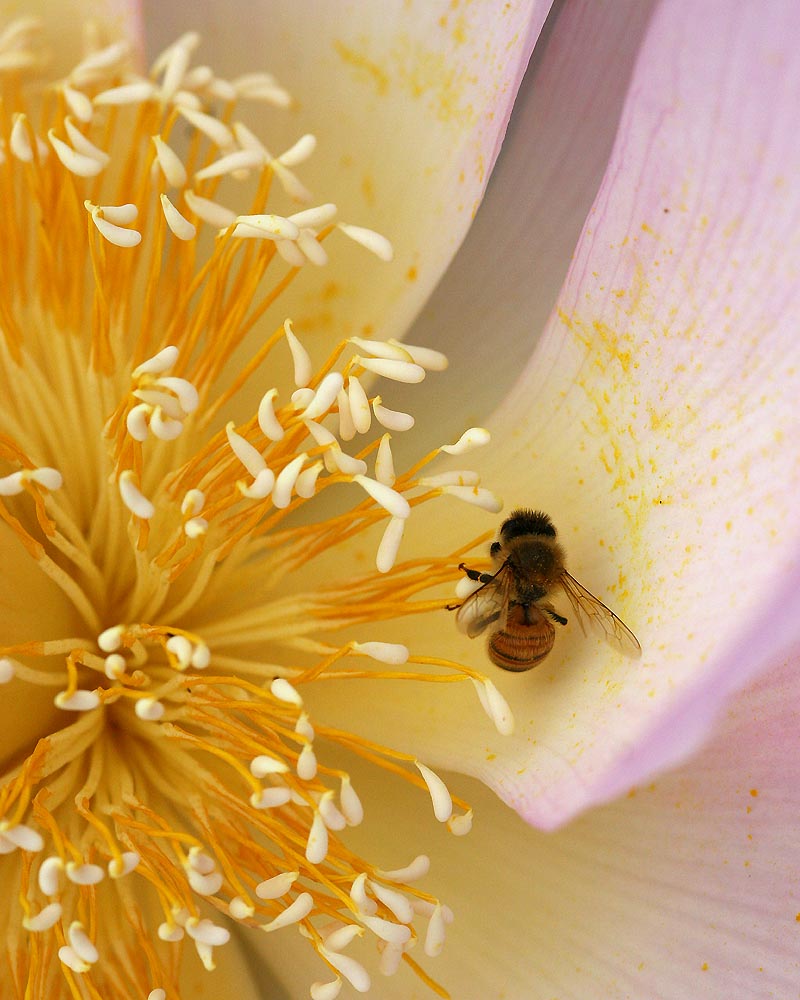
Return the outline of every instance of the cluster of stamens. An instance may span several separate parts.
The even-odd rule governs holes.
[[[0,516],[40,575],[43,594],[59,593],[69,628],[55,636],[43,606],[41,631],[0,647],[0,680],[10,692],[48,690],[63,721],[43,732],[30,753],[9,763],[0,790],[0,860],[4,886],[19,884],[18,905],[5,914],[12,996],[120,997],[160,999],[180,997],[180,948],[189,940],[207,969],[230,935],[218,914],[269,933],[293,925],[308,939],[327,973],[309,988],[313,1000],[334,1000],[346,980],[360,993],[370,989],[370,972],[346,948],[367,933],[377,941],[379,971],[388,976],[405,962],[437,993],[446,995],[409,954],[419,939],[426,956],[439,954],[452,913],[416,884],[429,870],[424,854],[397,870],[383,870],[351,852],[340,834],[365,816],[348,772],[325,761],[330,750],[359,758],[429,793],[435,818],[457,834],[468,832],[472,812],[423,761],[310,717],[305,692],[329,680],[471,681],[497,730],[511,732],[511,712],[492,682],[472,669],[362,634],[365,624],[443,608],[445,599],[417,595],[453,583],[461,553],[399,562],[404,525],[415,507],[446,495],[495,511],[500,504],[471,471],[428,473],[438,454],[463,455],[489,438],[480,427],[433,451],[404,473],[395,471],[390,436],[411,430],[414,417],[385,405],[383,385],[418,382],[447,363],[435,350],[361,336],[344,339],[315,364],[313,347],[276,308],[277,297],[308,265],[325,266],[329,236],[338,231],[388,261],[392,246],[376,232],[337,221],[336,206],[324,203],[281,215],[266,210],[273,178],[291,202],[312,200],[295,171],[315,150],[309,134],[277,157],[233,114],[243,98],[288,106],[288,94],[266,73],[225,81],[190,60],[199,39],[187,34],[158,57],[149,78],[131,73],[125,43],[99,47],[42,97],[37,117],[22,105],[25,75],[40,68],[34,21],[24,21],[0,37],[0,79],[13,114],[2,135],[1,203],[26,207],[0,219],[11,270],[1,304]],[[379,525],[374,571],[305,590],[292,583],[316,556]],[[246,213],[236,213],[215,195],[218,183],[256,177],[258,189]],[[228,361],[258,322],[275,314],[272,330],[233,377]],[[294,385],[287,391],[264,382],[275,352],[291,365]],[[327,490],[356,486],[349,508],[325,515]],[[245,387],[261,384],[249,413],[239,405]],[[171,135],[178,121],[190,135],[180,152]],[[202,229],[214,237],[205,257],[197,244]]]

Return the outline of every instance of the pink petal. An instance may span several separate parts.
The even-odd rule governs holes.
[[[644,661],[634,665],[567,632],[551,667],[530,680],[505,685],[506,696],[522,699],[523,734],[538,744],[492,766],[503,794],[532,821],[550,825],[693,751],[729,692],[755,674],[796,635],[800,600],[797,562],[800,526],[795,510],[800,471],[795,444],[800,430],[800,283],[800,198],[795,180],[800,164],[797,94],[800,66],[792,40],[798,8],[787,3],[762,20],[746,2],[719,9],[675,2],[662,6],[652,23],[636,69],[618,142],[556,311],[527,371],[495,419],[495,482],[515,469],[505,498],[553,510],[571,555],[570,570],[634,627],[644,647]],[[536,778],[508,779],[509,770],[523,763]]]
[[[230,78],[255,70],[269,70],[294,97],[299,114],[252,107],[247,120],[260,120],[259,131],[273,154],[287,147],[308,130],[320,139],[317,152],[300,171],[304,183],[323,200],[337,203],[342,220],[378,229],[393,242],[396,262],[388,268],[335,234],[336,259],[315,278],[307,276],[300,298],[282,297],[281,308],[294,317],[297,331],[328,332],[333,339],[378,329],[384,337],[403,334],[457,250],[471,222],[495,160],[521,77],[552,0],[528,0],[496,7],[472,3],[462,10],[446,2],[407,5],[403,0],[351,5],[310,2],[243,6],[226,0],[196,6],[190,20],[206,39],[198,55]],[[146,19],[150,50],[155,52],[187,28],[186,13],[179,5],[149,5]]]

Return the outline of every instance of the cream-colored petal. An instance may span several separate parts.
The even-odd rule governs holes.
[[[297,172],[317,198],[336,203],[342,220],[378,230],[395,245],[394,263],[385,265],[338,233],[329,237],[332,259],[329,266],[305,277],[301,289],[281,298],[280,310],[293,318],[298,334],[314,334],[317,340],[367,334],[402,335],[456,251],[473,217],[493,165],[522,73],[550,6],[550,0],[518,0],[498,6],[473,4],[461,9],[443,1],[411,5],[398,0],[368,4],[287,1],[247,7],[226,2],[207,3],[192,11],[192,24],[206,37],[197,59],[213,61],[219,72],[232,78],[253,70],[268,70],[292,93],[296,103],[289,113],[253,103],[245,114],[274,155],[283,151],[307,131],[318,137],[318,150]],[[149,51],[155,52],[187,27],[186,11],[170,5],[145,4]],[[297,211],[288,204],[276,210]]]

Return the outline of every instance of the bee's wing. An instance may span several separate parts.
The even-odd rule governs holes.
[[[479,635],[491,624],[505,617],[513,577],[509,568],[505,564],[490,580],[468,596],[458,610],[456,616],[456,623],[460,631],[473,638]]]
[[[635,636],[618,617],[571,576],[568,572],[564,571],[559,581],[575,611],[584,633],[587,621],[592,630],[629,657],[638,658],[641,654],[641,647]]]

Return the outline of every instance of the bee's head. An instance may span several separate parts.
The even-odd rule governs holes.
[[[506,544],[513,539],[523,535],[537,535],[556,538],[556,530],[549,516],[543,512],[526,509],[516,509],[503,523],[500,530],[500,542]],[[500,543],[495,543],[492,547],[492,555],[496,554],[494,547]]]

